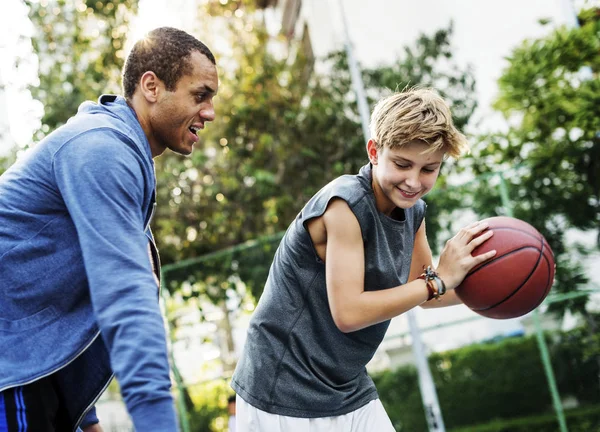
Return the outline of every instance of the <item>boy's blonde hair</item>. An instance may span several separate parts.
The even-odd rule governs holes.
[[[370,128],[371,138],[375,141],[376,147],[380,151],[383,147],[398,148],[411,141],[418,140],[427,143],[430,147],[426,152],[433,152],[441,149],[448,155],[456,158],[468,150],[469,146],[465,136],[457,130],[453,123],[449,107],[442,97],[434,90],[430,88],[413,88],[385,97],[376,104],[371,117]]]

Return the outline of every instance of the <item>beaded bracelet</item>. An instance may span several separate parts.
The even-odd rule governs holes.
[[[444,281],[439,277],[438,273],[433,270],[430,266],[424,267],[424,272],[417,279],[423,279],[426,283],[429,295],[428,296],[428,301],[434,298],[439,300],[439,297],[446,293],[446,287]]]

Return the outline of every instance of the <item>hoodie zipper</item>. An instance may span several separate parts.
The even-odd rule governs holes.
[[[103,387],[94,397],[92,401],[86,408],[82,413],[75,423],[74,427],[73,432],[75,432],[79,429],[79,425],[85,416],[91,409],[106,390],[108,387],[114,376],[114,373],[112,373],[106,382]]]

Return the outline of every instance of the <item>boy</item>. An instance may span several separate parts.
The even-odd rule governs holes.
[[[232,386],[238,395],[237,414],[237,431],[394,431],[391,422],[378,398],[377,391],[365,368],[381,342],[391,319],[417,306],[436,307],[460,304],[453,290],[472,267],[495,256],[495,250],[473,258],[471,251],[494,235],[485,223],[474,223],[463,229],[445,245],[436,271],[431,269],[432,255],[425,234],[425,203],[420,199],[433,188],[445,156],[459,157],[468,147],[465,137],[454,127],[448,105],[431,89],[414,89],[383,98],[374,109],[370,124],[372,138],[367,143],[368,162],[357,175],[344,175],[325,186],[309,201],[289,227],[276,253],[265,288],[251,321],[245,346],[232,380]]]

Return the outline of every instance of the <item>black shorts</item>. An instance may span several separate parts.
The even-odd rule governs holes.
[[[73,429],[68,426],[62,400],[56,389],[51,376],[39,380],[27,385],[8,389],[0,393],[0,432],[69,432]]]

